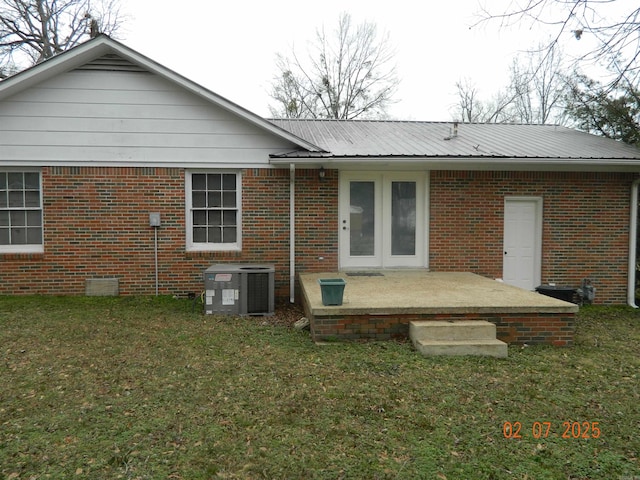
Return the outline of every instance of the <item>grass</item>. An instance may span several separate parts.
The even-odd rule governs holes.
[[[583,307],[578,320],[575,348],[509,347],[509,358],[423,358],[407,343],[355,343],[315,346],[307,333],[258,318],[220,318],[193,313],[190,302],[168,298],[0,297],[0,477],[6,479],[122,478],[127,479],[339,479],[640,479],[640,386],[640,312],[625,308]],[[504,422],[520,427],[520,438],[505,438]],[[562,438],[564,422],[586,438]],[[544,427],[539,439],[534,437],[534,425]]]

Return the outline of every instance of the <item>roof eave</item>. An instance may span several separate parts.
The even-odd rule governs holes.
[[[345,156],[315,155],[299,156],[271,156],[270,163],[275,166],[295,164],[301,166],[332,168],[336,169],[359,168],[416,168],[434,170],[473,170],[496,171],[591,171],[640,172],[640,158],[588,158],[534,157],[494,157],[412,156]]]

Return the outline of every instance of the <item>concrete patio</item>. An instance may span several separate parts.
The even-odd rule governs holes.
[[[409,322],[416,320],[458,321],[485,320],[494,323],[497,328],[497,338],[508,343],[549,344],[567,347],[573,343],[574,318],[578,309],[577,305],[515,287],[470,273],[429,272],[425,270],[385,270],[378,272],[340,273],[332,272],[299,275],[305,311],[310,321],[313,338],[317,341],[333,339],[384,339],[408,337]],[[342,306],[323,306],[320,287],[318,279],[343,278],[346,282]]]

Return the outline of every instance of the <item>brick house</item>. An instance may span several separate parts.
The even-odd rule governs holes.
[[[639,151],[617,142],[556,126],[459,124],[431,122],[268,121],[213,93],[106,36],[100,36],[0,83],[0,294],[84,294],[88,280],[117,278],[119,294],[184,294],[202,291],[202,271],[214,263],[274,263],[278,299],[295,298],[297,273],[354,269],[415,268],[476,273],[529,289],[546,282],[576,286],[587,277],[597,287],[597,303],[633,303]],[[149,213],[160,213],[160,228],[151,227]]]

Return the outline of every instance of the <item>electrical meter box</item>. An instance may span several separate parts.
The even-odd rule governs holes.
[[[216,264],[205,270],[204,275],[205,292],[204,296],[205,314],[246,315],[270,315],[274,313],[274,279],[275,269],[272,265],[234,264]]]

